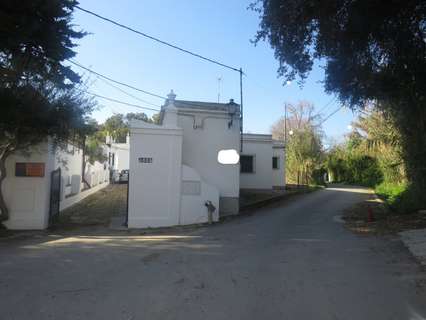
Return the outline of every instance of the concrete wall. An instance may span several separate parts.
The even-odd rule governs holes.
[[[65,150],[58,148],[54,149],[54,145],[46,141],[38,146],[33,148],[26,154],[18,154],[10,156],[6,162],[7,177],[4,182],[2,190],[5,196],[5,200],[10,212],[10,219],[4,223],[8,229],[44,229],[48,227],[49,217],[51,172],[61,167],[61,184],[60,211],[80,201],[89,195],[105,187],[109,184],[109,171],[104,165],[98,162],[92,165],[87,163],[86,172],[86,176],[94,187],[82,192],[82,150],[70,144],[68,144]],[[17,162],[40,162],[45,164],[45,172],[44,177],[15,177],[15,166]]]
[[[273,144],[273,156],[275,156],[279,158],[278,162],[279,164],[278,169],[273,169],[272,171],[273,183],[273,187],[280,188],[286,187],[285,186],[285,148],[283,144],[279,142],[274,141]]]
[[[199,174],[202,180],[214,185],[218,189],[221,200],[221,212],[224,214],[238,214],[239,182],[239,165],[226,165],[220,164],[217,160],[218,152],[223,149],[234,149],[239,151],[240,145],[239,120],[234,117],[232,126],[228,126],[232,118],[226,112],[209,112],[179,109],[178,116],[178,126],[183,128],[183,140],[182,163],[195,169]]]
[[[129,228],[137,228],[170,226],[179,224],[181,189],[182,129],[176,128],[167,128],[137,121],[133,121],[131,130],[130,143],[131,147],[130,152],[129,203],[128,224]]]
[[[83,154],[82,150],[72,144],[68,144],[65,150],[57,149],[54,155],[54,166],[52,170],[59,168],[61,168],[61,200],[72,194],[78,194],[81,189],[82,176]]]
[[[6,162],[6,168],[7,176],[3,183],[2,189],[5,201],[9,209],[10,219],[4,222],[5,226],[10,229],[43,229],[48,226],[50,187],[50,173],[53,168],[53,158],[49,154],[49,147],[47,142],[31,149],[29,155],[17,154],[9,156]],[[16,162],[37,162],[45,164],[45,172],[44,177],[15,177],[15,166]]]
[[[273,184],[272,163],[273,152],[272,149],[272,135],[248,134],[244,134],[243,139],[243,151],[240,155],[249,155],[254,156],[254,173],[240,173],[240,188],[245,189],[272,189]]]
[[[195,170],[183,164],[182,169],[182,186],[181,190],[182,194],[181,199],[181,215],[180,224],[187,225],[187,224],[204,223],[208,221],[208,211],[205,205],[205,201],[211,201],[216,208],[215,212],[213,214],[213,221],[218,221],[219,217],[219,192],[217,188],[212,185],[210,185],[203,181]]]

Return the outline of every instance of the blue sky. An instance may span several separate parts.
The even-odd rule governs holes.
[[[263,42],[255,46],[250,42],[258,29],[259,19],[256,13],[247,9],[250,1],[236,1],[222,0],[210,1],[188,0],[124,0],[118,1],[80,0],[80,6],[164,40],[238,68],[242,67],[247,75],[244,79],[244,132],[268,133],[272,124],[283,115],[283,102],[311,101],[319,111],[334,97],[325,94],[322,86],[323,72],[319,65],[315,67],[302,89],[295,82],[289,86],[283,86],[283,79],[277,78],[278,64],[268,43]],[[165,96],[173,88],[179,99],[209,101],[217,101],[218,89],[218,78],[221,77],[221,102],[227,102],[231,97],[239,102],[239,73],[205,62],[119,28],[80,11],[75,10],[73,24],[91,34],[78,41],[76,61],[101,73],[143,89]],[[327,136],[339,139],[348,132],[347,127],[353,119],[352,111],[342,109],[322,126]],[[124,94],[91,75],[87,81],[91,84],[90,91],[113,98],[144,106],[152,107]],[[141,112],[141,110],[98,99],[101,106],[93,115],[100,123],[114,113]],[[128,93],[160,106],[164,101],[124,88]],[[334,101],[325,111],[326,116],[338,107],[338,103]],[[75,66],[75,70],[81,74],[84,72]],[[147,110],[148,116],[153,113]]]

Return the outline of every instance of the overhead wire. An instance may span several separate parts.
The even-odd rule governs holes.
[[[95,75],[100,78],[117,84],[131,89],[136,91],[150,95],[154,97],[164,99],[162,100],[167,100],[168,98],[152,92],[142,89],[121,81],[116,80],[99,72],[85,66],[84,66],[80,63],[72,60],[68,60],[69,62],[78,67],[86,71]],[[184,101],[180,100],[179,103],[184,105],[191,106],[197,105],[197,103],[195,102]],[[132,98],[136,97],[126,92],[125,94],[134,97]],[[153,105],[151,102],[144,101],[142,102],[147,103]],[[159,106],[154,104],[154,106],[159,107],[161,106]],[[140,100],[142,99],[136,98]]]
[[[231,66],[216,60],[207,57],[189,50],[183,48],[171,43],[165,41],[141,31],[137,30],[133,28],[101,15],[89,10],[83,8],[77,5],[75,8],[81,11],[96,17],[119,27],[127,30],[139,35],[157,42],[172,48],[191,55],[201,59],[209,62],[238,72],[243,72],[239,69]]]
[[[161,106],[148,101],[142,99],[136,96],[131,94],[117,86],[114,85],[108,81],[98,76],[98,79],[102,81],[106,84],[112,87],[126,95],[134,99],[146,104],[156,107],[161,108]]]
[[[339,111],[344,108],[344,105],[343,105],[341,106],[340,106],[335,110],[331,113],[324,119],[318,124],[321,125],[331,118],[331,117]]]
[[[158,94],[150,92],[151,91],[144,90],[128,84],[111,78],[111,77],[105,75],[95,71],[89,68],[84,66],[77,62],[70,59],[66,60],[80,68],[98,76],[112,82],[129,88],[154,97],[162,99],[167,99],[167,98]]]
[[[86,90],[80,89],[79,89],[81,92],[103,99],[120,104],[142,109],[147,110],[159,112],[161,110],[157,109],[146,107],[139,105],[126,102],[119,100],[94,93]]]

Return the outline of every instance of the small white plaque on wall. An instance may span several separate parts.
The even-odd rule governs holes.
[[[200,181],[195,181],[185,180],[183,181],[182,182],[182,194],[185,195],[200,195],[201,193],[201,185]]]

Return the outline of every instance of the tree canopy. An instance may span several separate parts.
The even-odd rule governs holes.
[[[301,101],[296,104],[286,103],[289,117],[280,119],[270,128],[274,139],[285,141],[286,147],[286,179],[288,183],[303,183],[307,184],[315,182],[315,170],[319,168],[321,164],[322,150],[322,134],[319,122],[320,118],[314,114],[314,105],[306,101]],[[287,130],[287,136],[284,135]]]
[[[84,32],[77,30],[71,23],[72,11],[77,2],[73,0],[51,0],[17,1],[5,0],[0,2],[0,103],[1,107],[0,126],[0,222],[8,218],[8,211],[1,192],[1,183],[6,177],[5,162],[8,156],[16,152],[25,151],[50,137],[57,142],[66,142],[80,133],[84,134],[86,127],[86,115],[94,108],[91,100],[86,98],[76,85],[80,80],[79,76],[62,63],[67,59],[74,57],[76,53],[73,49],[76,45],[74,41],[84,36]]]
[[[109,135],[117,142],[126,142],[126,137],[129,132],[130,121],[134,119],[143,121],[151,123],[158,123],[159,119],[158,114],[154,114],[151,118],[144,113],[133,113],[121,114],[117,113],[108,118],[102,126],[102,129],[105,135]]]
[[[377,101],[380,110],[388,112],[400,133],[406,172],[414,193],[421,199],[426,186],[426,171],[424,167],[426,155],[426,2],[422,0],[392,1],[350,0],[310,1],[301,0],[258,0],[250,7],[258,11],[261,19],[260,28],[255,41],[265,40],[270,43],[279,62],[279,74],[287,80],[298,79],[302,83],[312,69],[315,61],[324,67],[325,74],[324,85],[327,92],[337,94],[340,100],[355,109],[361,109],[371,101]],[[419,206],[426,205],[425,199]]]

